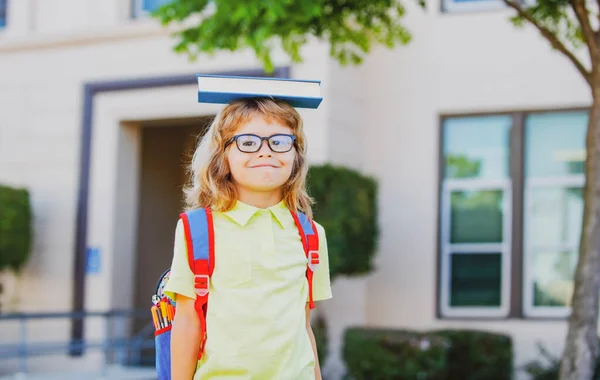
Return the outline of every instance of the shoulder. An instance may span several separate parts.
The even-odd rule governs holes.
[[[317,235],[319,239],[320,244],[318,245],[322,245],[322,243],[326,241],[326,233],[325,229],[321,224],[314,220],[313,221],[316,228]]]
[[[176,223],[174,235],[175,235],[175,244],[180,244],[185,243],[185,230],[184,226],[183,221],[180,217]]]
[[[177,224],[177,229],[183,230],[184,227],[194,228],[198,226],[205,226],[207,222],[207,219],[211,219],[215,217],[215,212],[211,210],[209,212],[204,208],[195,208],[183,211],[179,213]]]
[[[320,235],[324,235],[325,234],[325,230],[323,226],[318,222],[314,219],[310,219],[306,214],[300,211],[297,212],[298,216],[302,216],[301,220],[302,224],[307,225],[305,224],[310,224],[310,222],[314,223],[315,226],[317,230],[316,232]]]
[[[179,234],[183,233],[184,225],[183,226],[183,221],[181,217],[179,217],[176,224],[175,229],[175,233],[179,235]]]
[[[316,227],[317,231],[317,232],[319,235],[323,235],[325,234],[325,230],[323,226],[315,220],[313,220],[314,223]]]

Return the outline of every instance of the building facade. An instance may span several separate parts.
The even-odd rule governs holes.
[[[281,51],[274,54],[278,76],[321,80],[324,100],[318,110],[301,110],[307,130],[310,162],[343,164],[375,177],[379,183],[380,238],[375,270],[365,278],[335,280],[334,298],[321,305],[331,322],[332,350],[325,370],[334,375],[341,373],[340,342],[345,326],[360,325],[421,329],[446,327],[482,329],[510,334],[515,345],[515,368],[538,356],[537,341],[558,355],[563,348],[582,214],[583,161],[589,89],[569,62],[552,49],[533,28],[516,29],[508,20],[513,13],[496,0],[445,0],[429,2],[424,10],[409,2],[405,23],[414,38],[408,46],[392,49],[376,48],[360,67],[341,67],[329,57],[328,45],[312,40],[303,51],[304,63],[292,64]],[[196,103],[195,73],[264,74],[252,52],[220,53],[191,62],[173,52],[169,32],[147,15],[160,1],[124,0],[0,0],[0,183],[30,189],[35,220],[35,245],[31,259],[20,280],[3,273],[4,299],[15,294],[20,302],[13,308],[24,311],[69,311],[75,305],[87,310],[148,307],[150,291],[159,272],[169,265],[185,170],[183,166],[207,121],[220,107]],[[35,326],[45,339],[67,338],[72,332],[69,323],[53,327]],[[100,336],[105,331],[95,322],[85,324],[84,336]],[[95,267],[86,266],[86,256],[98,260]]]

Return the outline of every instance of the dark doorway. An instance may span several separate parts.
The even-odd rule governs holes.
[[[135,287],[133,307],[140,310],[151,309],[151,297],[161,274],[170,267],[173,253],[174,232],[179,215],[183,208],[183,185],[187,182],[188,168],[194,149],[212,118],[203,118],[172,121],[154,121],[143,124],[141,136],[141,165],[138,207],[136,262],[134,271]],[[141,362],[130,364],[143,365],[154,365],[154,349],[148,349],[141,354]],[[151,322],[150,311],[147,320],[138,320],[133,327],[133,332],[138,332]]]

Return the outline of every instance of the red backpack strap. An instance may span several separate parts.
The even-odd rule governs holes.
[[[314,272],[317,268],[319,264],[319,246],[318,233],[314,221],[308,219],[304,213],[300,212],[295,213],[291,212],[299,232],[303,246],[307,259],[307,269],[306,273],[309,289],[309,305],[310,309],[314,309],[313,288],[313,280]]]
[[[189,211],[180,215],[184,226],[187,247],[188,261],[190,268],[194,274],[194,286],[196,294],[195,308],[198,314],[200,321],[202,340],[198,358],[200,359],[204,351],[204,347],[206,339],[206,318],[208,298],[210,287],[210,279],[213,273],[215,261],[214,248],[214,228],[212,214],[210,208],[204,208]]]

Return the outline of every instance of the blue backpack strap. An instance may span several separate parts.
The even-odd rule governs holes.
[[[208,268],[212,265],[210,254],[210,243],[209,223],[210,211],[203,208],[189,211],[181,215],[184,223],[186,236],[186,242],[188,245],[188,260],[190,263],[190,267],[195,274],[199,268],[195,268],[194,263],[198,261],[205,261]]]
[[[194,288],[197,296],[196,298],[195,307],[200,319],[202,341],[198,357],[200,359],[204,350],[204,346],[206,338],[206,317],[208,298],[210,287],[210,278],[213,273],[215,263],[214,246],[214,228],[212,214],[210,208],[202,208],[185,212],[180,215],[184,225],[188,257],[190,268],[194,274]]]
[[[307,273],[306,271],[309,289],[309,305],[311,309],[314,308],[313,291],[313,286],[312,286],[314,271],[316,271],[319,265],[319,242],[317,229],[313,221],[308,218],[305,214],[300,211],[296,212],[291,211],[300,235],[307,258]]]

